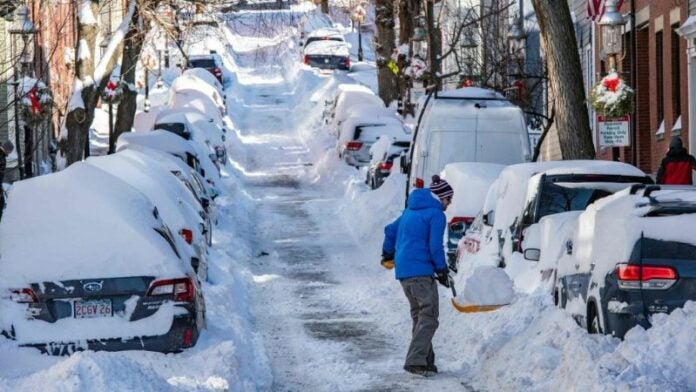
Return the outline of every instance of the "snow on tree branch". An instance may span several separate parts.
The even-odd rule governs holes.
[[[95,68],[93,78],[95,81],[99,82],[104,78],[105,74],[110,73],[109,69],[112,62],[111,60],[117,50],[123,41],[128,31],[130,22],[133,17],[135,11],[137,0],[129,0],[128,11],[124,16],[119,26],[112,34],[105,50],[104,54]]]

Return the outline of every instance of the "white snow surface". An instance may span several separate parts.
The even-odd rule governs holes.
[[[477,268],[470,277],[466,280],[463,293],[459,294],[457,300],[461,304],[488,305],[505,305],[511,303],[514,297],[513,283],[504,270],[494,267],[481,266]]]
[[[505,166],[491,163],[473,163],[460,162],[446,165],[440,176],[447,181],[454,190],[454,195],[452,199],[452,203],[445,213],[450,220],[453,217],[475,217],[479,212],[483,206],[486,195],[490,186]]]

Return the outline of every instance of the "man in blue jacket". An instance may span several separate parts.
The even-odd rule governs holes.
[[[449,184],[438,176],[434,176],[430,189],[416,189],[408,197],[407,207],[399,218],[385,228],[385,237],[383,245],[383,260],[394,260],[396,277],[400,282],[410,305],[411,316],[413,321],[411,341],[405,363],[404,369],[413,374],[428,376],[437,372],[432,345],[432,339],[438,326],[439,309],[438,292],[435,280],[449,288],[448,268],[446,264],[443,240],[446,223],[444,211],[451,202],[453,191]]]

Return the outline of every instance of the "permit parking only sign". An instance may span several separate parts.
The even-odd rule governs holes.
[[[617,117],[612,117],[598,116],[599,137],[600,147],[623,147],[630,146],[630,116]]]

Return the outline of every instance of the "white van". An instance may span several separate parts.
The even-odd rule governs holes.
[[[481,162],[503,164],[512,164],[530,161],[531,151],[524,114],[521,109],[493,90],[470,87],[461,89],[435,93],[427,101],[421,113],[412,144],[411,158],[409,174],[409,189],[427,186],[432,176],[441,172],[447,164],[457,162]]]

